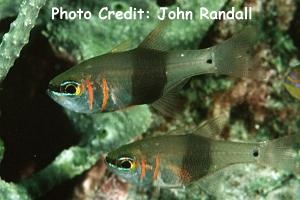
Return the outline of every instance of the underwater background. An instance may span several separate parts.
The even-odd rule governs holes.
[[[221,139],[233,141],[254,142],[269,140],[292,134],[299,134],[300,124],[300,102],[289,94],[283,85],[285,78],[294,66],[299,63],[300,23],[299,0],[247,0],[243,1],[231,0],[130,0],[126,1],[104,0],[92,1],[52,0],[0,0],[0,33],[2,40],[0,49],[0,200],[51,199],[169,199],[215,199],[214,195],[210,194],[196,182],[186,188],[172,189],[143,188],[128,183],[107,170],[104,160],[106,153],[124,144],[140,139],[165,134],[170,131],[178,129],[188,130],[206,120],[225,112],[231,117],[223,131]],[[178,6],[183,9],[198,12],[199,7],[204,6],[211,10],[230,10],[233,6],[242,10],[244,6],[251,6],[262,40],[256,48],[256,53],[259,58],[258,65],[266,69],[266,79],[261,81],[244,78],[238,79],[220,75],[203,75],[192,78],[179,94],[186,100],[183,112],[174,119],[165,118],[145,105],[132,107],[122,111],[89,115],[75,113],[64,109],[49,98],[46,93],[49,81],[75,64],[87,59],[107,52],[122,42],[130,40],[132,48],[136,47],[151,30],[157,25],[158,21],[153,19],[142,21],[100,21],[96,16],[88,20],[51,20],[51,8],[55,6],[71,10],[81,8],[96,13],[101,7],[106,6],[115,10],[126,10],[131,6],[144,9],[155,13],[160,6],[168,6],[171,10]],[[223,199],[300,199],[300,178],[286,171],[272,169],[251,164],[240,164],[228,168],[211,177],[206,187],[219,186]],[[172,49],[199,49],[208,47],[224,41],[243,27],[245,22],[230,20],[194,20],[173,22],[165,39]]]

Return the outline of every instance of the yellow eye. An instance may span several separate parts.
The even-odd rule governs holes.
[[[81,93],[81,89],[80,84],[73,82],[68,82],[62,85],[62,89],[61,89],[63,93],[74,95],[80,95]]]
[[[119,160],[119,167],[123,169],[134,170],[136,166],[134,161],[132,159],[128,158],[123,158]]]

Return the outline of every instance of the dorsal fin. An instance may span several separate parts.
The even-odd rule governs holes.
[[[225,125],[228,121],[228,116],[224,113],[215,118],[211,119],[210,119],[204,122],[198,127],[191,132],[194,134],[200,135],[202,136],[212,138],[221,133]]]
[[[130,48],[131,44],[131,40],[129,39],[121,43],[114,47],[111,51],[111,53],[121,52],[126,51]]]
[[[156,28],[149,33],[144,40],[139,46],[138,48],[154,49],[158,50],[165,51],[169,49],[164,40],[163,39],[163,35],[164,29],[172,22],[169,20],[162,20],[156,27]]]

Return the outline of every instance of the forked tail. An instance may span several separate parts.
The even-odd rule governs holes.
[[[266,142],[263,144],[260,150],[260,154],[258,157],[258,163],[264,165],[270,166],[275,168],[287,170],[296,174],[300,174],[300,136],[295,134],[295,135],[286,136],[272,141]]]
[[[263,79],[263,73],[262,69],[257,69],[257,60],[254,55],[254,48],[258,41],[259,37],[258,38],[259,33],[255,29],[254,27],[250,26],[245,28],[245,29],[228,40],[214,47],[214,58],[213,58],[217,73],[222,74],[229,75],[237,77],[246,77],[258,79]]]

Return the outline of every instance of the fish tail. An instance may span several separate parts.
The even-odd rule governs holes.
[[[300,172],[300,136],[299,136],[295,134],[295,135],[286,136],[272,141],[262,143],[262,146],[260,150],[260,155],[258,155],[258,163],[262,165],[274,167],[274,168],[286,170],[294,173],[299,174]]]
[[[258,79],[262,79],[264,77],[264,73],[261,69],[257,70],[257,59],[254,55],[254,48],[259,39],[257,31],[254,27],[248,26],[242,31],[226,41],[214,47],[214,61],[216,69],[216,73],[234,76],[237,77],[246,77]]]

